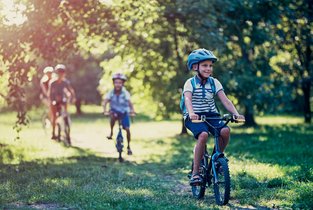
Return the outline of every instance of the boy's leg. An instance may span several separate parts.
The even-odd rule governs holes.
[[[201,132],[203,133],[199,134],[197,142],[195,149],[194,156],[194,162],[192,175],[200,173],[199,172],[199,168],[201,160],[204,154],[205,148],[206,143],[208,138],[208,133],[206,132]]]
[[[227,127],[223,127],[225,128],[222,128],[220,132],[219,143],[220,151],[223,152],[224,152],[225,149],[229,142],[230,136],[230,129]]]
[[[52,128],[52,135],[51,139],[55,139],[57,138],[55,134],[56,120],[56,106],[52,105],[50,105],[51,118]]]
[[[132,151],[130,147],[131,136],[130,129],[129,128],[125,128],[125,129],[127,136],[127,140],[128,146],[127,144],[128,155],[132,155]]]
[[[125,131],[126,131],[127,139],[127,143],[128,145],[127,144],[128,155],[132,155],[132,152],[130,146],[131,139],[130,126],[130,121],[128,113],[127,115],[126,113],[122,120],[122,126]]]
[[[114,115],[113,113],[110,118],[110,135],[106,137],[109,139],[112,139],[113,134],[113,130],[115,123],[116,119]]]
[[[190,119],[188,117],[185,121],[185,125],[193,134],[197,141],[196,145],[194,149],[194,160],[192,172],[192,176],[190,180],[190,184],[193,185],[197,184],[201,182],[202,182],[202,178],[198,175],[200,163],[203,156],[204,155],[205,147],[208,138],[209,132],[208,127],[205,122],[199,123],[192,123]]]

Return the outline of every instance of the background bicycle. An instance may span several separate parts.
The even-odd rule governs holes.
[[[124,144],[124,140],[123,133],[122,129],[126,129],[123,126],[123,118],[125,121],[125,117],[131,117],[131,118],[131,122],[133,118],[132,117],[135,116],[135,113],[131,113],[128,115],[129,114],[125,112],[125,113],[114,112],[110,111],[111,112],[105,112],[104,115],[114,119],[113,123],[111,120],[111,126],[113,126],[112,128],[113,128],[115,123],[117,120],[118,124],[118,128],[117,133],[115,140],[115,144],[117,151],[119,154],[119,161],[122,162],[123,160],[122,154],[123,152]],[[129,142],[128,144],[127,153],[128,155],[132,155],[132,152],[129,147]],[[112,139],[113,132],[112,132],[110,136],[107,136],[107,139],[110,140]],[[113,131],[113,129],[112,130]]]
[[[46,135],[48,129],[51,127],[51,123],[48,112],[47,110],[46,110],[42,113],[41,118],[42,127]]]
[[[196,185],[191,185],[192,193],[195,198],[200,199],[204,197],[206,188],[211,186],[213,183],[213,189],[216,203],[219,205],[226,205],[230,199],[231,181],[228,163],[228,160],[224,154],[220,150],[218,142],[219,142],[219,133],[218,129],[225,126],[230,122],[244,122],[244,120],[239,120],[235,119],[233,115],[227,114],[222,117],[207,117],[203,115],[200,120],[195,120],[192,122],[205,122],[214,129],[214,148],[211,157],[207,151],[207,147],[205,147],[205,153],[201,161],[200,165],[199,174],[203,181]],[[207,120],[219,120],[226,121],[219,127],[215,127],[210,124]],[[190,179],[193,168],[193,162],[192,162],[190,175],[189,173],[188,176]]]
[[[56,105],[57,115],[56,123],[57,129],[57,139],[59,142],[63,139],[68,145],[71,145],[71,141],[70,130],[71,120],[69,115],[65,108],[61,103],[56,103],[58,102],[54,101],[52,103],[55,107]]]

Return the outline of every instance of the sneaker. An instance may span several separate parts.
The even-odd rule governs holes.
[[[127,153],[128,155],[132,155],[132,151],[129,147]]]
[[[51,140],[57,140],[58,138],[56,135],[52,135]]]
[[[192,174],[190,179],[189,184],[192,186],[200,185],[203,181],[201,176],[198,174]]]

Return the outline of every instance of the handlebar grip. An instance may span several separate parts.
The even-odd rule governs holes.
[[[244,123],[245,121],[245,119],[235,119],[234,118],[235,122],[240,123]]]
[[[199,119],[197,120],[191,120],[192,123],[200,123],[204,121],[200,119]]]

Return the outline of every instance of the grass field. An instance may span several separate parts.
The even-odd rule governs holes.
[[[132,146],[134,156],[124,155],[125,159],[124,163],[119,163],[113,141],[108,141],[105,137],[108,133],[108,120],[103,117],[98,109],[93,107],[87,110],[84,116],[72,116],[72,126],[73,146],[69,147],[64,144],[50,140],[50,132],[45,133],[41,126],[40,119],[41,111],[31,113],[31,124],[22,130],[20,140],[14,140],[16,135],[12,128],[15,118],[13,113],[0,113],[0,209],[221,209],[264,209],[271,208],[294,209],[313,209],[313,154],[311,149],[313,145],[313,125],[302,124],[302,118],[283,116],[272,116],[257,118],[259,126],[255,128],[245,128],[232,125],[232,135],[231,142],[226,151],[230,166],[232,181],[231,201],[227,206],[221,207],[215,205],[212,189],[207,189],[205,198],[199,201],[192,198],[187,176],[192,158],[192,153],[194,142],[191,136],[179,136],[181,125],[179,120],[163,121],[155,122],[139,116],[135,118],[131,128],[133,141]],[[208,146],[212,147],[212,138]]]

